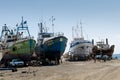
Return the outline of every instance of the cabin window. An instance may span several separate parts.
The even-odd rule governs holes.
[[[78,44],[79,44],[79,42],[75,43]]]
[[[8,36],[8,38],[11,38],[11,36]]]
[[[11,40],[7,40],[7,42],[13,42],[15,40],[13,39],[9,39]]]
[[[81,47],[81,49],[84,49],[84,47]]]

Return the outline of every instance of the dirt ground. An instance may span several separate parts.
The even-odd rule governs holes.
[[[102,62],[98,62],[98,60],[95,64],[94,61],[77,62],[63,62],[62,64],[58,65],[44,66],[34,67],[30,66],[28,67],[18,68],[18,71],[17,72],[7,71],[0,71],[0,80],[120,80],[120,61],[118,60],[111,60],[113,61]]]

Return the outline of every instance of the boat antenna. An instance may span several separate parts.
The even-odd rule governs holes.
[[[81,38],[85,38],[83,36],[82,24],[81,20],[80,22],[81,28],[80,26],[81,30]]]
[[[53,16],[49,19],[52,21],[52,30],[54,34],[54,25],[53,21],[55,21],[55,18]]]
[[[79,36],[78,35],[79,27],[77,23],[77,27],[76,31],[77,39]]]

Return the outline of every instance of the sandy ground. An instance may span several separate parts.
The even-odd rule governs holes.
[[[113,61],[102,62],[98,62],[94,63],[94,61],[78,62],[63,62],[62,64],[55,66],[56,65],[52,66],[47,66],[35,67],[29,66],[31,67],[18,68],[18,71],[17,72],[5,71],[0,71],[0,80],[120,80],[120,61],[116,60],[111,60]]]

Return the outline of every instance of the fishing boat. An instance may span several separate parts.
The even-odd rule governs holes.
[[[106,60],[106,59],[111,60],[112,58],[112,56],[114,52],[115,45],[111,45],[111,47],[108,43],[108,39],[106,37],[106,43],[103,41],[105,40],[103,40],[96,42],[96,45],[94,45],[92,50],[93,54],[92,53],[94,60],[96,58]]]
[[[40,31],[38,34],[37,44],[35,49],[35,53],[39,56],[42,62],[43,65],[44,63],[49,61],[50,63],[53,59],[57,65],[58,63],[59,65],[59,61],[64,52],[66,47],[67,39],[64,35],[63,33],[57,33],[59,34],[51,33],[47,32],[45,28],[44,26],[43,28],[43,24],[42,21],[39,25]]]
[[[91,41],[87,40],[84,39],[82,29],[82,23],[81,26],[81,36],[78,34],[80,31],[79,27],[80,28],[77,24],[77,27],[75,28],[73,27],[72,29],[73,41],[71,41],[70,46],[69,52],[70,60],[86,60],[92,51],[92,49],[93,45]],[[74,33],[76,33],[76,36],[74,36]]]
[[[2,30],[0,40],[1,40],[0,44],[0,48],[2,52],[2,56],[1,63],[3,60],[3,62],[7,61],[11,61],[13,59],[19,58],[26,62],[27,61],[29,61],[34,51],[35,46],[36,42],[30,35],[27,24],[27,21],[23,21],[23,17],[22,16],[22,21],[20,25],[16,25],[17,29],[13,30],[9,30],[9,29],[6,24],[3,26],[2,25]],[[23,36],[25,35],[23,31],[24,31],[28,32],[28,36]]]

